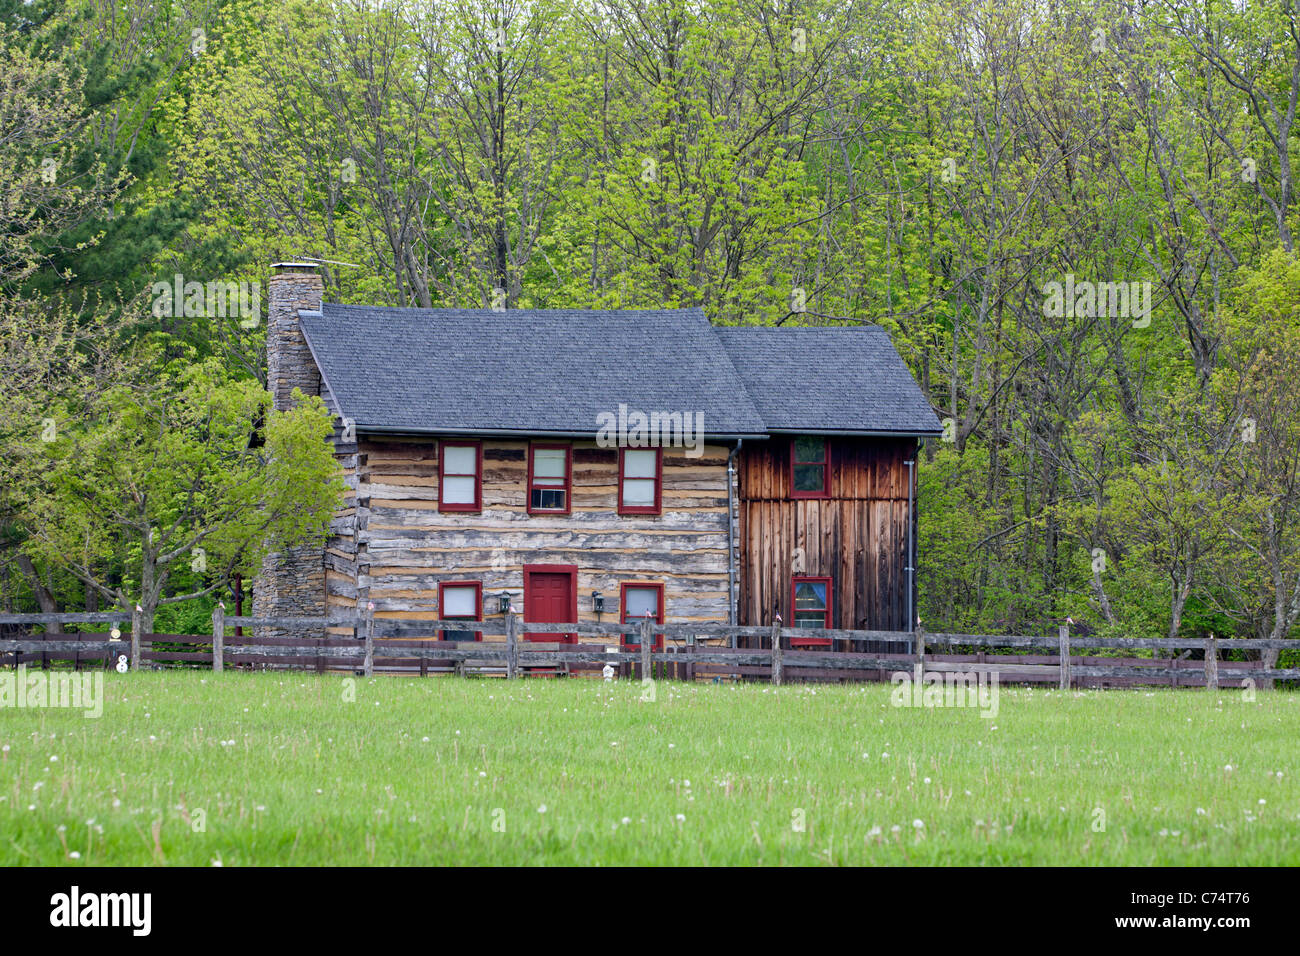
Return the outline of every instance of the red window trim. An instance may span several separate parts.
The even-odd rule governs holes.
[[[627,616],[627,603],[626,598],[628,588],[653,588],[658,590],[656,623],[661,625],[665,623],[665,586],[663,582],[648,582],[633,581],[620,583],[620,599],[619,620],[620,624],[634,623],[626,620]],[[652,649],[656,651],[663,651],[664,634],[660,632],[655,634]],[[620,637],[621,649],[640,646],[628,644],[626,640],[626,631]]]
[[[443,617],[445,612],[444,589],[448,587],[467,587],[471,586],[475,588],[475,617],[465,619],[479,622],[483,621],[482,581],[447,581],[438,583],[438,605],[440,618],[447,620],[452,619]],[[474,638],[475,641],[482,641],[482,631],[477,631]],[[443,630],[440,634],[439,640],[449,640],[446,636],[447,632]]]
[[[482,442],[477,440],[445,440],[440,443],[438,455],[439,461],[438,512],[478,512],[482,510],[483,457]],[[449,447],[471,447],[476,449],[475,498],[474,503],[448,503],[443,501],[443,491],[445,484],[445,470],[446,460],[445,449]],[[463,475],[454,475],[451,477],[466,477]]]
[[[826,607],[823,628],[828,629],[833,629],[833,582],[831,576],[819,576],[797,575],[792,577],[791,582],[790,627],[797,630],[798,626],[796,622],[796,592],[798,583],[826,583]],[[832,640],[825,638],[794,638],[806,646],[831,646]]]
[[[564,443],[529,443],[526,495],[526,509],[528,514],[551,515],[570,515],[572,508],[572,445]],[[531,503],[531,495],[534,488],[534,449],[560,449],[565,451],[564,483],[565,505],[564,509],[535,509]],[[539,487],[549,490],[559,490],[557,486],[543,485]]]
[[[570,576],[572,583],[570,591],[570,605],[569,612],[571,620],[563,623],[579,623],[577,604],[578,576],[578,566],[565,564],[526,564],[522,567],[524,584],[524,626],[528,623],[526,619],[528,604],[529,580],[531,573],[564,573]],[[553,641],[559,643],[577,643],[578,634],[529,633],[525,631],[523,639],[533,641]]]
[[[623,515],[646,514],[658,515],[662,513],[662,487],[663,453],[662,448],[653,448],[619,447],[619,463],[618,484],[616,489],[618,514]],[[625,454],[629,451],[652,451],[656,455],[655,478],[655,496],[653,506],[625,506],[623,500],[623,489],[625,465]]]
[[[830,441],[828,437],[807,435],[794,437],[790,439],[789,452],[790,463],[789,470],[790,495],[792,499],[826,498],[830,497],[831,470],[830,465]],[[798,462],[798,464],[821,464],[823,468],[823,488],[819,491],[797,491],[795,485],[795,476],[796,456],[795,445],[797,440],[801,438],[817,438],[821,437],[823,444],[823,459],[819,462]]]

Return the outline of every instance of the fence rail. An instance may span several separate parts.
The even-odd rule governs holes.
[[[130,638],[108,633],[63,633],[0,639],[0,666],[67,661],[74,667],[96,663],[109,666],[125,655],[133,666],[186,665],[223,670],[226,666],[349,669],[370,676],[376,668],[427,673],[497,673],[505,676],[599,670],[609,665],[625,676],[660,675],[681,678],[767,679],[779,686],[786,678],[828,680],[886,680],[895,673],[997,673],[1004,682],[1053,683],[1060,687],[1151,685],[1218,687],[1225,682],[1300,680],[1300,668],[1268,667],[1257,661],[1219,661],[1223,649],[1300,649],[1300,641],[1202,638],[1073,638],[1064,625],[1056,636],[994,635],[786,628],[778,621],[767,627],[702,624],[659,624],[646,619],[635,624],[566,624],[525,622],[512,612],[492,621],[384,619],[364,610],[358,615],[265,618],[226,614],[220,606],[214,611],[211,635],[178,635],[140,632],[138,615],[118,611],[62,614],[0,615],[0,624],[8,627],[59,624],[131,623]],[[1178,658],[1099,657],[1080,653],[1089,649],[1184,651]],[[522,640],[522,632],[604,638],[600,644]],[[234,627],[314,632],[320,636],[232,635],[226,631]],[[439,636],[469,630],[497,640],[455,641]],[[853,646],[882,643],[902,647],[900,652],[856,651]],[[1048,652],[994,655],[987,648]],[[1186,652],[1203,651],[1203,660],[1186,660]],[[974,648],[976,653],[954,653],[953,648]],[[806,643],[820,644],[822,649],[804,649]]]

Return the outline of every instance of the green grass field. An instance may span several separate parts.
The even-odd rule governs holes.
[[[71,710],[0,708],[0,862],[4,865],[595,864],[1300,864],[1300,694],[1261,691],[1251,703],[1238,692],[1160,691],[1060,692],[1003,688],[996,720],[971,709],[894,708],[888,686],[658,685],[655,702],[644,702],[639,684],[580,680],[357,679],[352,703],[340,675],[167,673],[107,674],[103,717],[90,720]]]

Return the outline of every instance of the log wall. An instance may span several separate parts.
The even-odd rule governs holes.
[[[481,514],[438,511],[438,443],[432,439],[360,436],[354,447],[338,443],[338,457],[352,497],[336,517],[325,550],[327,602],[331,613],[373,601],[376,618],[438,620],[438,582],[478,580],[493,612],[499,593],[510,592],[516,612],[524,611],[523,572],[524,564],[576,564],[579,621],[596,623],[591,591],[604,595],[603,623],[618,619],[621,582],[663,582],[667,623],[728,623],[726,446],[705,445],[701,458],[687,458],[684,449],[663,449],[662,515],[619,515],[616,509],[618,453],[589,441],[573,441],[571,515],[528,515],[526,508],[527,440],[483,440],[483,508]]]

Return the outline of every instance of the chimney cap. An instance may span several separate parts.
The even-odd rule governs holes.
[[[281,262],[272,263],[271,268],[279,274],[294,272],[303,272],[315,274],[319,271],[319,264],[314,262],[305,262],[285,261]]]

